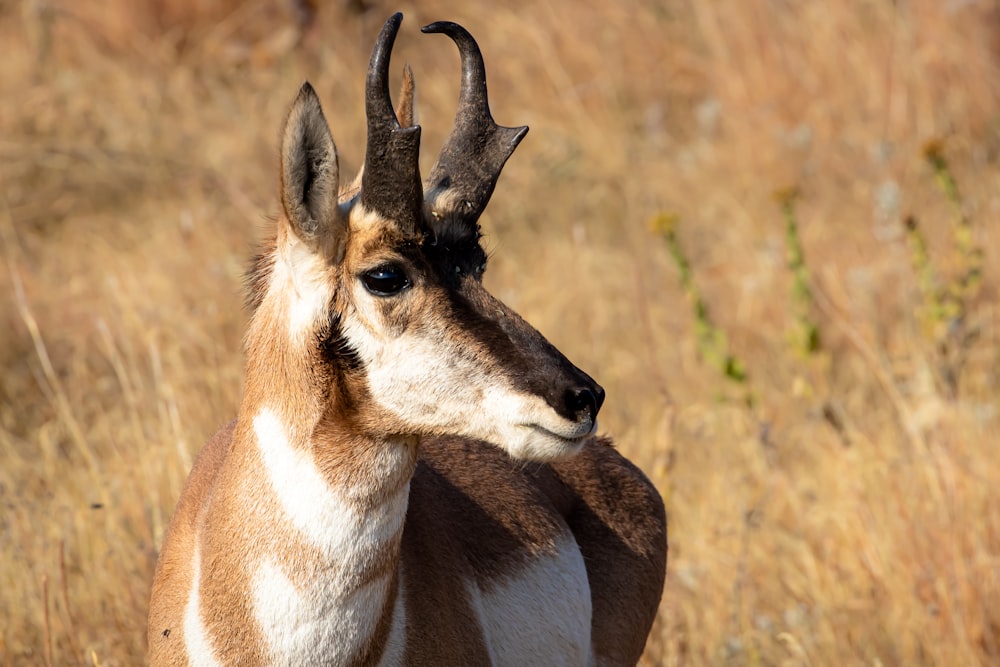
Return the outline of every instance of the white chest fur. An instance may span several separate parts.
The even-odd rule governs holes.
[[[563,541],[555,555],[544,557],[512,576],[498,581],[486,590],[473,592],[494,663],[498,665],[563,665],[576,667],[592,664],[591,622],[592,605],[587,575],[582,555],[572,537]]]

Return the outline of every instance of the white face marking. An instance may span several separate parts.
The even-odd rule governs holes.
[[[265,408],[253,420],[254,430],[268,478],[286,517],[310,544],[322,550],[328,558],[335,559],[345,567],[371,551],[383,548],[400,533],[405,518],[409,488],[408,483],[396,492],[385,505],[367,513],[358,506],[373,491],[361,480],[346,488],[332,488],[307,452],[294,448],[290,441],[288,431],[273,411]],[[410,456],[403,445],[387,442],[381,459],[376,460],[374,475],[388,477],[394,467],[403,464],[402,458]]]
[[[199,591],[201,567],[200,550],[196,542],[192,558],[192,581],[188,599],[184,614],[184,624],[183,633],[188,660],[190,664],[208,667],[221,667],[221,663],[216,659],[207,630],[200,616],[200,596]]]
[[[367,382],[373,399],[411,428],[437,434],[454,434],[486,441],[502,448],[515,458],[544,461],[567,457],[578,452],[586,438],[595,432],[596,422],[576,422],[563,419],[539,396],[516,391],[503,379],[487,373],[485,366],[467,351],[446,339],[423,337],[409,330],[396,338],[381,337],[368,330],[363,321],[375,321],[376,314],[372,312],[344,319],[343,326],[344,336],[365,362]]]
[[[328,269],[320,256],[313,252],[302,242],[290,234],[289,243],[280,249],[271,276],[272,288],[277,288],[279,293],[284,294],[288,330],[292,340],[298,340],[315,330],[316,322],[325,316],[328,311],[333,292]]]
[[[592,606],[588,579],[582,555],[573,539],[564,539],[555,555],[541,557],[512,577],[495,582],[481,593],[482,603],[478,610],[487,642],[491,646],[495,665],[556,665],[576,666],[594,664],[591,636]]]
[[[351,664],[365,647],[378,622],[389,584],[389,576],[346,590],[337,588],[336,583],[321,577],[303,589],[297,589],[278,563],[265,559],[258,568],[253,579],[253,596],[255,616],[268,643],[270,664],[293,665],[323,664],[328,665]]]

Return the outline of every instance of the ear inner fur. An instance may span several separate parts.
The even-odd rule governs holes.
[[[337,151],[317,96],[311,85],[307,81],[302,87],[286,118],[281,147],[281,199],[285,215],[297,237],[314,249],[337,245],[332,239],[342,233],[343,224],[338,206],[339,168]]]

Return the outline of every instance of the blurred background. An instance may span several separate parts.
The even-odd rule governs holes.
[[[494,0],[488,3],[254,0],[0,0],[0,665],[132,665],[144,662],[147,598],[157,549],[189,467],[201,444],[235,413],[241,395],[242,277],[255,245],[276,213],[278,128],[302,80],[311,80],[323,101],[347,174],[364,159],[363,82],[374,34],[393,10],[406,14],[392,63],[395,91],[404,61],[415,69],[426,174],[452,121],[459,80],[459,58],[447,38],[420,35],[418,26],[443,18],[464,24],[485,53],[493,112],[499,123],[532,127],[506,169],[483,221],[491,261],[487,285],[609,390],[601,427],[657,484],[669,509],[670,551],[666,589],[643,665],[983,665],[1000,663],[1000,429],[997,248],[1000,205],[1000,6],[990,0],[857,0],[846,2],[643,0],[612,2]]]

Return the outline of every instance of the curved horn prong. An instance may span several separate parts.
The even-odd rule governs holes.
[[[444,33],[457,44],[462,60],[462,80],[458,108],[454,126],[425,184],[424,196],[432,219],[444,217],[457,218],[470,225],[474,225],[487,205],[504,164],[528,131],[528,126],[504,127],[496,124],[489,110],[484,61],[478,45],[469,32],[455,22],[440,21],[421,28],[423,33]]]
[[[402,13],[396,13],[386,21],[377,38],[371,57],[366,84],[367,146],[361,186],[360,201],[363,206],[395,222],[408,231],[416,232],[421,225],[422,191],[419,170],[419,150],[420,126],[401,127],[392,106],[388,82],[388,70],[392,47],[402,19]]]

